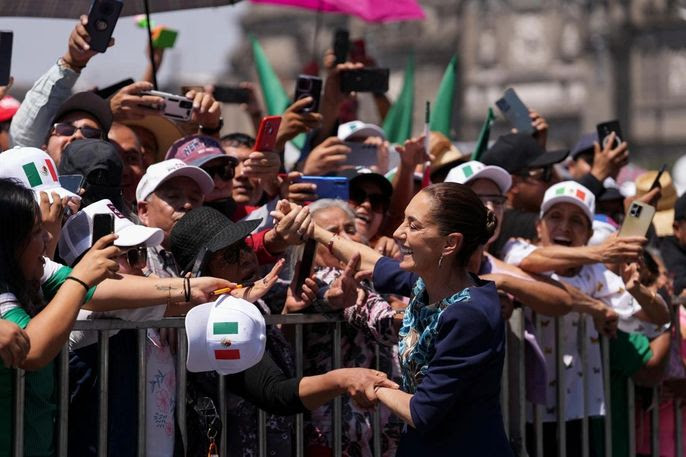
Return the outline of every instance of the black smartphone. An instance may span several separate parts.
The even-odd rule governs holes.
[[[300,111],[304,113],[311,112],[318,112],[321,97],[322,83],[322,79],[316,76],[302,75],[302,74],[297,77],[294,99],[296,101],[306,97],[312,97],[313,101]]]
[[[9,84],[11,67],[13,39],[13,31],[0,31],[0,86],[5,86]]]
[[[623,140],[623,137],[618,119],[609,121],[597,124],[597,131],[599,143],[602,149],[605,147],[611,133],[615,131],[615,141],[611,148],[617,147]]]
[[[658,173],[649,190],[649,191],[661,186],[659,181],[662,175],[666,169],[667,165],[666,163],[663,163],[660,169],[659,169]]]
[[[345,29],[337,29],[334,35],[333,48],[335,56],[335,63],[338,64],[346,62],[349,53],[350,45],[349,35],[349,31]]]
[[[88,16],[88,21],[86,29],[90,37],[89,45],[92,50],[102,53],[106,51],[123,6],[122,0],[93,0]]]
[[[214,88],[213,95],[216,100],[223,103],[232,104],[240,104],[249,102],[250,95],[250,91],[249,89],[237,86],[215,86]]]
[[[199,277],[203,275],[212,253],[207,246],[203,246],[198,253],[191,265],[188,266],[188,270],[181,272],[184,277],[187,272],[191,272],[191,277]]]
[[[99,239],[112,233],[114,233],[114,215],[111,213],[102,213],[93,215],[93,222],[92,241],[91,246],[93,246]]]
[[[131,78],[127,78],[104,88],[95,90],[95,93],[99,96],[104,99],[108,98],[123,88],[134,83],[134,80]]]
[[[305,243],[304,247],[302,251],[302,255],[296,266],[293,284],[296,297],[300,296],[302,291],[302,287],[306,279],[311,275],[316,251],[317,243],[315,239],[308,239]]]
[[[388,91],[389,81],[389,68],[363,68],[356,70],[349,70],[341,72],[340,77],[340,87],[341,91],[346,93],[353,92],[361,92],[384,93]]]
[[[79,191],[83,185],[84,179],[83,175],[77,174],[71,175],[63,175],[59,176],[59,182],[61,187],[73,193],[78,195]]]
[[[508,88],[504,93],[503,97],[496,101],[495,103],[498,108],[510,123],[516,128],[519,133],[533,134],[534,130],[528,108],[521,100],[513,88]]]

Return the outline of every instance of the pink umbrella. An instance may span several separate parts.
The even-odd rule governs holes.
[[[273,4],[327,12],[337,12],[358,17],[368,22],[380,23],[401,21],[420,20],[425,18],[425,14],[416,0],[252,0],[253,3]]]

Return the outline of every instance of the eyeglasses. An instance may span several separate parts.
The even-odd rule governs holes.
[[[546,183],[551,181],[553,174],[553,168],[549,166],[544,167],[532,169],[526,169],[516,173],[514,173],[518,176],[530,179],[541,181]]]
[[[378,193],[368,193],[361,189],[357,188],[351,188],[350,191],[349,200],[357,206],[362,205],[365,201],[369,201],[372,211],[377,212],[385,212],[389,205],[389,200],[385,195]]]
[[[86,126],[77,127],[71,124],[67,123],[57,123],[53,125],[53,130],[56,135],[61,136],[73,136],[78,129],[85,138],[94,139],[100,139],[103,137],[103,133],[102,129]]]
[[[236,165],[233,161],[222,165],[218,165],[209,167],[202,167],[204,171],[205,171],[213,178],[216,176],[225,181],[228,181],[233,179],[235,175],[235,167]]]
[[[246,252],[250,252],[251,250],[247,245],[244,239],[237,242],[225,248],[222,252],[222,256],[224,261],[228,264],[232,265],[236,265],[239,263],[241,251]]]
[[[124,255],[128,264],[132,269],[143,269],[147,264],[147,248],[144,246],[139,246],[128,250]]]
[[[495,208],[501,207],[505,204],[506,198],[505,196],[497,194],[477,194],[483,204],[486,206],[490,204]]]

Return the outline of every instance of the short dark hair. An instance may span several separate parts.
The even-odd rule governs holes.
[[[19,262],[20,255],[28,242],[37,220],[40,216],[33,192],[14,179],[0,178],[0,220],[6,221],[0,227],[0,292],[8,292],[14,294],[22,305],[29,310],[36,291],[31,291],[31,285],[23,274]]]
[[[430,214],[438,226],[439,232],[444,236],[455,232],[463,234],[463,242],[457,258],[460,265],[465,266],[474,252],[478,247],[487,243],[495,231],[497,224],[496,216],[482,204],[480,199],[471,188],[465,185],[451,182],[432,184],[421,191],[432,197],[433,203]]]
[[[220,141],[223,147],[242,147],[253,148],[255,144],[255,138],[249,135],[239,132],[235,132],[223,136]]]

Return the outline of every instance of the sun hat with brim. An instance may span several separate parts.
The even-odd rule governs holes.
[[[80,196],[65,189],[60,185],[58,172],[54,162],[47,153],[37,148],[29,147],[15,147],[0,154],[0,177],[14,179],[20,182],[26,187],[32,190],[37,201],[40,201],[40,192],[45,192],[48,196],[50,202],[52,202],[52,192],[56,193],[62,198],[68,197],[77,200],[81,200]]]
[[[595,197],[593,193],[583,185],[573,181],[563,181],[552,186],[545,192],[539,215],[542,218],[549,209],[556,204],[561,203],[569,203],[575,205],[581,209],[587,217],[590,224],[594,220],[595,204]]]
[[[183,131],[172,121],[160,115],[148,115],[141,119],[127,120],[121,122],[125,125],[131,127],[138,127],[149,131],[154,137],[157,144],[157,150],[155,156],[155,161],[161,161],[173,143],[184,136]]]
[[[225,375],[239,373],[257,364],[264,355],[266,343],[266,325],[263,317],[254,304],[226,294],[219,297],[216,301],[196,306],[189,311],[185,319],[185,326],[187,341],[187,352],[186,369],[191,372],[204,372],[213,371]]]
[[[211,160],[220,159],[233,163],[237,166],[238,160],[234,157],[226,154],[218,141],[211,137],[200,135],[191,135],[180,139],[176,141],[171,145],[166,154],[165,160],[175,158],[183,161],[184,163],[200,167]]]
[[[437,180],[441,173],[451,169],[463,162],[469,160],[470,155],[464,153],[447,137],[439,132],[431,132],[429,142],[429,152],[432,159],[430,165],[430,177],[433,183]]]
[[[194,209],[185,214],[174,226],[170,234],[170,248],[177,264],[184,271],[189,271],[196,257],[203,247],[207,247],[210,252],[214,253],[239,241],[246,237],[260,225],[261,219],[234,222],[214,208],[203,206]]]
[[[93,92],[87,91],[83,91],[75,94],[68,98],[59,108],[56,115],[53,119],[53,123],[57,123],[68,114],[75,112],[84,112],[90,115],[96,119],[105,136],[109,131],[113,120],[113,116],[110,107],[109,102],[105,100]]]
[[[520,133],[513,133],[500,136],[492,146],[481,156],[480,161],[486,165],[495,165],[500,167],[512,174],[522,171],[550,166],[560,162],[568,156],[569,150],[545,151],[531,135]]]
[[[207,172],[196,166],[188,165],[178,159],[171,159],[150,165],[141,179],[136,189],[136,198],[139,202],[144,200],[162,184],[168,180],[177,177],[188,177],[197,183],[204,195],[208,194],[214,187],[214,182]]]
[[[115,246],[126,248],[141,245],[151,247],[160,245],[164,238],[164,232],[158,228],[153,228],[135,224],[123,215],[110,200],[104,199],[85,207],[69,218],[63,226],[58,246],[60,256],[68,265],[72,265],[92,245],[93,219],[96,214],[112,214],[114,221],[114,230],[118,237],[114,242]]]
[[[382,128],[376,125],[367,123],[357,120],[339,125],[337,132],[337,137],[342,141],[364,141],[367,137],[374,136],[386,139],[386,135]]]
[[[492,165],[488,166],[478,161],[469,161],[453,168],[449,171],[444,182],[452,182],[462,184],[466,184],[477,179],[488,179],[494,182],[499,188],[501,193],[505,194],[510,188],[512,181],[511,175],[507,171],[500,167]]]
[[[665,171],[660,178],[661,196],[656,205],[656,212],[653,218],[653,223],[657,234],[659,237],[672,235],[675,210],[675,205],[677,201],[677,192],[669,172]],[[653,170],[644,173],[638,176],[635,181],[636,187],[636,196],[640,197],[648,193],[652,184],[657,176],[658,171]]]

